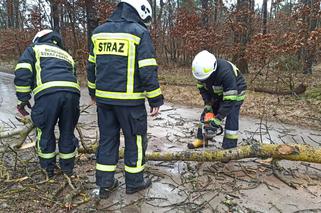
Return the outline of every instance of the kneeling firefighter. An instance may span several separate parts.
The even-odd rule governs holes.
[[[74,162],[78,141],[74,134],[74,130],[79,118],[79,106],[80,88],[76,78],[74,59],[63,49],[62,38],[58,33],[51,30],[42,30],[36,34],[30,46],[28,46],[20,58],[15,70],[15,77],[14,81],[18,100],[17,110],[24,116],[29,114],[24,107],[31,107],[29,101],[33,92],[35,103],[31,111],[31,118],[37,129],[37,138],[36,147],[40,162],[41,167],[46,170],[49,177],[53,177],[56,164],[56,140],[54,132],[55,126],[58,121],[60,135],[58,143],[59,151],[59,163],[62,170],[66,175],[70,176],[73,174]]]
[[[198,128],[196,140],[192,143],[188,144],[188,148],[192,149],[207,145],[208,141],[207,139],[214,136],[221,126],[222,120],[226,118],[224,137],[222,145],[223,149],[233,148],[237,146],[239,123],[240,108],[245,97],[246,83],[244,78],[237,67],[229,61],[218,59],[212,54],[205,50],[203,50],[196,55],[192,63],[192,75],[198,80],[197,87],[204,101],[205,105],[203,113],[201,115],[200,122],[200,127]],[[210,137],[206,136],[208,132],[211,132]],[[214,115],[207,116],[209,113]],[[204,121],[206,126],[204,127]]]

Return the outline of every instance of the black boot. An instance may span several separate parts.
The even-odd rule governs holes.
[[[126,194],[132,194],[138,192],[147,188],[151,186],[152,184],[151,180],[148,178],[146,178],[145,181],[136,187],[126,187]]]
[[[107,199],[114,190],[118,187],[119,183],[117,179],[115,179],[113,185],[109,187],[100,187],[99,194],[99,198],[102,199]]]

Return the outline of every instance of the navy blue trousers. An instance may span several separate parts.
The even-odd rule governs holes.
[[[74,130],[78,121],[79,115],[79,94],[70,92],[59,91],[54,93],[44,95],[35,100],[35,104],[32,108],[31,117],[34,124],[37,128],[37,151],[39,158],[41,167],[49,171],[54,170],[56,163],[56,140],[54,132],[55,126],[58,123],[59,130],[60,134],[58,142],[59,154],[59,163],[62,171],[69,172],[73,170],[74,166],[74,161],[76,154],[76,149],[78,146],[78,140],[74,134]]]
[[[144,181],[143,174],[145,159],[144,159],[147,146],[147,113],[144,105],[134,106],[122,106],[97,104],[98,123],[100,135],[99,146],[97,151],[96,174],[96,184],[101,187],[109,187],[113,184],[116,167],[119,157],[120,129],[121,129],[125,139],[125,154],[124,158],[125,168],[125,179],[127,187],[135,187],[139,185]]]

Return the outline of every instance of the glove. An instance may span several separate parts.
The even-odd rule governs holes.
[[[205,105],[204,108],[203,113],[213,112],[212,106],[210,105]]]
[[[221,130],[221,121],[219,119],[215,118],[212,119],[208,121],[210,122],[206,124],[204,128],[206,133],[206,137],[208,138],[212,138],[216,136],[217,134],[221,134],[219,133],[217,133],[220,128]]]
[[[30,110],[31,108],[31,106],[29,101],[21,101],[23,102],[18,102],[17,107],[18,112],[23,116],[26,116],[30,114],[26,111],[25,106],[27,106]]]
[[[210,127],[215,128],[217,129],[221,126],[222,122],[220,119],[216,118],[213,118],[209,120],[209,125]]]

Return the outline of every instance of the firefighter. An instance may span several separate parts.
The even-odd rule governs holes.
[[[73,173],[74,163],[78,141],[74,134],[74,130],[79,118],[79,106],[80,88],[76,78],[74,59],[63,49],[62,38],[58,33],[51,30],[42,30],[36,34],[30,46],[28,46],[20,58],[15,70],[15,77],[14,82],[16,89],[16,94],[18,99],[17,110],[24,116],[29,115],[25,107],[30,107],[31,91],[34,96],[34,104],[31,110],[31,118],[37,130],[37,138],[36,147],[40,162],[41,167],[46,170],[48,177],[53,177],[56,166],[56,155],[59,155],[59,162],[62,172],[71,177]],[[56,140],[54,132],[55,126],[58,121],[60,135],[58,143],[59,153],[56,153]]]
[[[222,147],[224,149],[233,148],[237,146],[239,123],[240,108],[245,97],[246,83],[244,78],[237,67],[230,62],[222,59],[217,59],[214,55],[204,49],[196,55],[192,63],[192,74],[198,81],[197,86],[204,101],[205,105],[204,110],[201,116],[200,120],[203,121],[205,112],[213,112],[216,116],[210,120],[211,131],[214,132],[220,128],[223,119],[226,118],[224,136]],[[207,144],[207,139],[203,140],[202,128],[198,127],[197,136],[194,142],[187,145],[191,149],[200,147]]]
[[[145,159],[144,158],[147,145],[147,113],[145,107],[145,98],[147,98],[149,103],[151,116],[157,116],[160,107],[163,103],[163,97],[160,88],[157,75],[157,65],[155,57],[155,53],[149,31],[147,28],[151,23],[152,13],[151,7],[147,0],[121,0],[116,9],[106,23],[99,26],[94,30],[91,39],[91,43],[89,59],[87,71],[89,93],[93,101],[96,101],[97,107],[98,123],[100,135],[99,145],[97,153],[96,172],[96,183],[99,187],[99,197],[103,199],[108,197],[112,191],[118,186],[118,181],[114,178],[118,157],[120,138],[120,129],[122,129],[125,141],[125,155],[124,159],[125,169],[126,194],[131,194],[147,188],[151,185],[151,180],[143,177]]]

